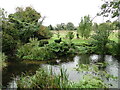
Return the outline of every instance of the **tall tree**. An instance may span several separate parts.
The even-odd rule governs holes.
[[[106,24],[108,23],[104,23],[100,24],[97,28],[97,29],[93,35],[92,36],[92,37],[95,41],[95,45],[97,45],[97,49],[95,50],[99,51],[99,54],[106,54],[107,52],[106,44],[109,42],[109,37],[111,30],[109,30],[109,25]]]
[[[73,23],[72,22],[68,22],[66,26],[67,30],[74,30],[74,28],[75,28]]]
[[[88,15],[89,16],[84,16],[84,18],[81,18],[81,22],[79,24],[78,31],[77,31],[79,35],[80,35],[84,38],[86,38],[86,39],[90,37],[90,35],[92,27],[92,21],[90,20],[90,16]]]

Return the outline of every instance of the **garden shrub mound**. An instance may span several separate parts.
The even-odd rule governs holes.
[[[35,60],[47,60],[56,58],[60,56],[63,56],[75,53],[76,48],[74,44],[70,44],[65,42],[57,43],[55,43],[47,44],[47,41],[42,41],[42,42],[37,40],[38,39],[30,39],[30,43],[28,43],[20,47],[17,51],[17,56],[22,59]],[[43,42],[44,43],[44,46],[42,46]],[[41,47],[40,46],[41,43]]]

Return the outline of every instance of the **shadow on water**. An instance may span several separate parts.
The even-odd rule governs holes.
[[[34,74],[36,70],[40,67],[40,65],[32,64],[27,64],[15,63],[11,63],[9,64],[8,65],[8,66],[4,68],[3,67],[2,78],[2,85],[6,87],[9,82],[13,80],[13,78],[15,78],[17,76],[21,75],[22,73],[33,74]]]
[[[94,55],[83,55],[71,57],[70,56],[66,57],[61,57],[57,59],[46,61],[32,61],[26,60],[21,63],[12,63],[8,64],[8,66],[7,67],[3,69],[2,76],[3,76],[2,78],[2,82],[3,86],[6,86],[11,87],[10,84],[12,84],[15,78],[20,76],[23,73],[27,73],[27,75],[30,74],[30,75],[35,74],[36,70],[40,68],[44,68],[45,67],[50,68],[52,67],[54,73],[59,74],[60,67],[64,67],[62,68],[67,69],[67,73],[69,74],[69,78],[68,79],[72,81],[79,82],[77,81],[82,80],[83,75],[85,75],[85,73],[81,72],[77,72],[74,68],[77,66],[75,65],[82,64],[89,64],[93,63],[100,62],[104,61],[108,63],[108,65],[102,69],[108,72],[108,73],[114,75],[114,76],[118,76],[118,66],[120,66],[120,64],[117,59],[109,55],[105,55],[103,58],[102,56],[93,54]],[[111,83],[115,86],[113,88],[119,87],[118,86],[118,82],[111,80],[110,81],[106,81],[104,82]]]

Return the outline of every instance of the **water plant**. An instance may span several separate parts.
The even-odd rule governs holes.
[[[83,78],[88,81],[89,84],[92,85],[90,84],[91,82],[95,83],[96,86],[98,83],[98,87],[100,87],[102,88],[103,87],[110,87],[108,86],[113,84],[103,84],[103,83],[106,77],[106,79],[111,79],[116,80],[119,78],[117,77],[107,73],[108,72],[104,71],[101,69],[99,68],[103,68],[109,63],[103,62],[103,63],[89,64],[85,64],[77,65],[77,68],[74,68],[79,72],[83,72],[84,71],[88,76],[86,77],[88,78],[84,77]],[[86,79],[90,79],[91,80],[88,80]],[[102,84],[103,86],[102,87],[101,86]],[[94,80],[95,79],[97,80]],[[89,89],[89,86],[88,87]]]
[[[69,85],[67,85],[68,83],[68,77],[66,73],[66,69],[65,71],[62,67],[60,70],[60,74],[56,75],[57,74],[53,73],[52,68],[48,69],[44,69],[46,68],[43,69],[41,68],[37,70],[35,75],[31,76],[24,76],[23,74],[17,82],[18,88],[64,88]]]
[[[88,74],[83,77],[83,80],[81,80],[78,82],[73,82],[69,80],[68,81],[68,77],[67,70],[63,68],[60,68],[60,73],[58,74],[53,73],[53,72],[52,68],[48,69],[44,69],[40,68],[42,69],[37,70],[35,75],[31,76],[21,76],[20,78],[17,82],[18,88],[32,88],[30,89],[37,88],[42,88],[40,89],[47,88],[58,88],[62,89],[69,88],[81,88],[79,89],[86,88],[107,88],[107,86],[100,77],[96,77],[92,75],[90,75]]]

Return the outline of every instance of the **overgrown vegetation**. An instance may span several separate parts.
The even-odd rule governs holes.
[[[12,14],[8,15],[8,17],[5,15],[7,15],[4,10],[5,9],[2,9],[0,10],[2,14],[1,17],[3,17],[2,22],[2,27],[1,27],[3,31],[3,42],[2,49],[5,54],[8,55],[10,54],[13,55],[16,53],[17,48],[23,44],[28,43],[30,38],[33,37],[31,38],[35,37],[39,39],[39,40],[43,39],[47,39],[51,37],[52,35],[48,28],[42,25],[42,23],[45,18],[45,17],[40,21],[38,23],[38,21],[41,17],[40,13],[39,13],[34,9],[31,7],[26,7],[25,9],[21,7],[17,7],[16,10],[16,12]]]
[[[5,60],[6,62],[7,57],[4,53],[0,52],[0,63],[2,66],[3,67],[7,66],[6,65]]]
[[[98,24],[97,23],[93,24],[91,19],[89,15],[81,18],[78,28],[77,26],[76,28],[72,22],[57,24],[55,28],[51,25],[47,26],[42,25],[43,21],[44,21],[45,17],[42,18],[40,13],[37,12],[34,8],[30,7],[23,8],[21,7],[17,7],[15,13],[7,15],[7,14],[4,9],[0,9],[0,21],[2,21],[2,25],[0,27],[1,31],[0,32],[4,35],[0,36],[0,41],[1,39],[3,43],[2,45],[2,49],[3,53],[0,52],[0,56],[1,60],[0,63],[3,63],[3,68],[6,64],[5,65],[6,58],[17,56],[21,61],[26,59],[31,60],[49,60],[63,56],[66,56],[76,54],[98,54],[102,55],[109,54],[115,56],[119,56],[120,54],[120,42],[118,41],[120,36],[119,33],[117,35],[116,33],[119,32],[120,27],[120,23],[117,21],[112,22],[108,20],[104,23]],[[41,69],[37,70],[35,75],[29,76],[24,76],[24,75],[19,78],[21,79],[17,81],[18,87],[19,88],[41,88],[39,89],[48,88],[108,88],[109,86],[104,83],[103,78],[101,78],[101,76],[105,76],[105,78],[110,78],[114,79],[118,78],[108,74],[104,71],[100,70],[100,68],[104,68],[106,67],[106,63],[96,63],[96,65],[92,64],[93,65],[86,65],[82,64],[77,66],[80,66],[75,69],[79,72],[83,71],[86,72],[90,72],[94,74],[95,75],[90,75],[88,74],[84,76],[82,81],[78,82],[79,83],[69,81],[68,78],[67,71],[61,68],[60,70],[60,74],[58,75],[54,74],[51,67],[51,70],[44,69],[46,70]],[[120,3],[120,1],[116,2],[109,1],[111,2],[104,2],[106,3],[101,6],[102,12],[98,14],[103,16],[104,17],[109,17],[108,13],[111,13],[113,18],[118,16],[118,6]],[[51,30],[56,30],[57,33],[51,33],[50,29]],[[65,29],[67,33],[61,31]],[[42,19],[41,21],[38,19]]]
[[[105,88],[109,87],[105,84],[104,84],[103,80],[99,77],[98,77],[91,75],[87,74],[89,75],[85,75],[83,78],[85,79],[79,81],[78,83],[74,82],[68,80],[68,76],[67,71],[62,68],[60,69],[60,73],[58,75],[54,73],[53,74],[52,67],[50,70],[38,69],[40,70],[36,71],[36,74],[32,76],[24,76],[26,77],[22,76],[21,75],[20,80],[17,81],[18,87],[19,88],[42,88],[40,89],[47,88]]]

